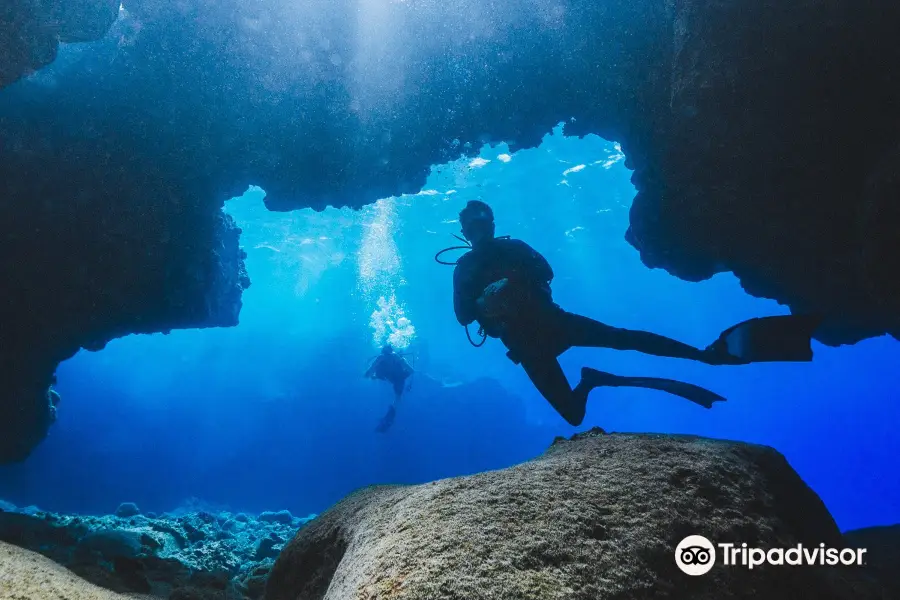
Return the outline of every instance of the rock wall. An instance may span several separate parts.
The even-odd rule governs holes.
[[[105,34],[118,15],[120,4],[119,0],[6,0],[0,11],[0,88],[16,81],[53,62],[57,55],[60,42],[65,43],[85,42],[97,40]]]
[[[886,332],[900,334],[900,299],[895,276],[900,239],[895,233],[900,225],[897,151],[900,140],[900,85],[889,66],[900,60],[900,46],[893,41],[900,19],[900,5],[888,4],[793,0],[789,2],[721,2],[717,0],[676,1],[668,129],[651,135],[652,156],[645,175],[637,173],[639,193],[633,205],[628,237],[649,267],[662,267],[687,280],[701,280],[726,269],[734,272],[750,294],[777,299],[797,311],[820,312],[831,316],[818,333],[826,343],[846,343]]]

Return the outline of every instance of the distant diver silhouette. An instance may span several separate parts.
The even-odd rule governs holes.
[[[633,350],[652,355],[693,360],[712,365],[734,365],[774,361],[808,361],[812,359],[811,338],[821,319],[817,317],[788,315],[753,319],[738,324],[724,331],[715,342],[702,350],[670,338],[649,332],[616,328],[586,317],[565,311],[553,302],[550,286],[554,274],[546,259],[526,243],[508,236],[496,237],[493,211],[485,202],[471,200],[459,214],[465,245],[448,248],[434,256],[439,263],[455,265],[453,280],[455,315],[468,334],[468,324],[478,321],[482,342],[472,344],[480,347],[488,337],[499,338],[508,350],[507,355],[514,363],[521,365],[537,389],[569,424],[578,425],[583,421],[589,392],[598,387],[637,387],[660,390],[689,400],[706,408],[725,398],[699,386],[669,379],[618,376],[588,368],[582,369],[581,380],[573,390],[563,372],[557,357],[572,347],[601,347],[622,350]],[[441,256],[451,250],[467,250],[455,263],[441,260]]]
[[[392,384],[395,395],[394,401],[376,428],[376,432],[385,432],[393,425],[396,415],[396,408],[400,401],[405,390],[410,388],[406,383],[414,371],[401,354],[395,353],[391,345],[387,343],[365,373],[364,377],[388,381]]]

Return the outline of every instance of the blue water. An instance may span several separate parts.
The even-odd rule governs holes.
[[[252,286],[245,294],[239,326],[117,339],[98,353],[82,352],[59,367],[60,419],[27,463],[0,469],[0,497],[50,510],[107,513],[126,500],[152,511],[169,510],[191,498],[245,512],[286,508],[297,514],[320,512],[357,487],[377,483],[412,483],[507,466],[538,455],[557,436],[575,432],[542,398],[496,340],[474,349],[452,315],[451,268],[435,264],[434,252],[455,243],[456,215],[468,199],[481,198],[493,205],[499,233],[524,239],[546,256],[555,269],[554,294],[561,306],[620,327],[647,329],[703,347],[728,326],[747,317],[787,313],[774,301],[748,297],[730,273],[692,284],[643,266],[636,251],[623,240],[633,190],[622,154],[614,144],[598,138],[566,139],[556,132],[538,148],[509,155],[507,147],[484,147],[480,158],[435,167],[421,194],[382,200],[361,210],[267,212],[257,187],[224,207],[240,223]],[[609,350],[571,350],[560,361],[573,382],[583,364],[617,373],[685,379],[717,391],[730,400],[709,411],[660,393],[636,389],[596,390],[580,431],[598,425],[610,431],[691,433],[770,445],[778,449],[825,502],[842,529],[900,522],[900,484],[895,477],[900,438],[891,430],[900,420],[898,357],[900,344],[883,337],[840,349],[816,344],[813,364],[714,367]],[[370,359],[386,339],[408,352],[418,372],[400,407],[395,427],[385,436],[372,431],[393,397],[388,384],[361,378]]]

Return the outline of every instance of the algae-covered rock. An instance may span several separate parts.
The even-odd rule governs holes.
[[[258,518],[259,521],[268,522],[274,522],[286,524],[291,524],[293,520],[292,514],[286,510],[280,510],[282,511],[272,512],[267,511],[260,514]]]
[[[131,502],[124,502],[119,505],[116,510],[114,514],[119,517],[126,518],[142,514],[141,511],[135,503]]]
[[[292,517],[287,523],[281,518],[263,521],[243,515],[243,521],[226,512],[215,514],[203,510],[186,512],[157,518],[136,514],[125,518],[117,515],[85,516],[62,515],[43,511],[35,507],[15,511],[15,506],[7,505],[13,511],[0,511],[0,540],[40,553],[66,567],[86,581],[112,591],[132,593],[147,593],[159,598],[202,598],[206,600],[236,600],[259,597],[272,561],[286,540],[290,539],[299,528]]]
[[[277,558],[267,584],[266,600],[343,600],[353,598],[404,600],[595,600],[604,598],[793,599],[798,597],[840,599],[882,598],[880,588],[858,568],[816,567],[729,568],[718,562],[706,576],[691,577],[679,570],[674,557],[675,547],[689,535],[703,535],[714,542],[765,547],[842,545],[842,536],[825,506],[778,452],[766,447],[696,438],[649,435],[605,435],[601,433],[558,442],[538,459],[508,469],[414,486],[372,487],[351,495],[300,531]]]
[[[76,551],[83,557],[88,558],[84,555],[96,554],[102,560],[112,561],[118,558],[137,558],[142,552],[142,535],[139,531],[108,529],[102,529],[87,533],[78,543]]]

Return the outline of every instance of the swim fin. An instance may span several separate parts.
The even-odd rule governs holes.
[[[711,391],[696,385],[684,382],[668,379],[648,377],[630,377],[620,376],[585,367],[582,371],[582,382],[591,388],[602,387],[637,387],[662,391],[684,398],[706,408],[712,408],[713,403],[719,401],[727,401],[725,398]]]
[[[714,343],[707,349],[711,352],[738,359],[739,365],[758,362],[810,362],[813,357],[811,345],[812,336],[822,321],[822,317],[807,315],[784,315],[778,316],[755,318],[739,323],[724,331]]]
[[[396,414],[396,410],[394,406],[390,406],[387,412],[378,425],[375,430],[376,432],[383,433],[387,431],[392,426],[395,419]]]

